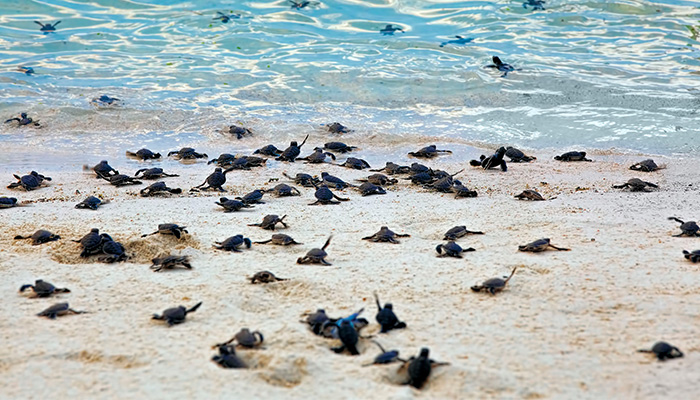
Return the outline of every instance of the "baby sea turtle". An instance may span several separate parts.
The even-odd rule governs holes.
[[[89,196],[81,202],[75,205],[75,208],[80,209],[89,209],[96,210],[100,207],[99,206],[103,204],[102,200],[94,196]]]
[[[227,23],[230,21],[230,17],[227,15],[219,11],[216,12],[217,16],[211,19],[214,20],[219,20],[223,23]]]
[[[277,215],[266,215],[261,223],[249,224],[247,226],[257,226],[267,230],[275,230],[275,227],[278,223],[287,228],[287,224],[283,221],[286,215],[282,216],[281,218]]]
[[[228,166],[225,172],[230,172],[233,170],[249,170],[254,167],[259,167],[264,166],[267,161],[267,159],[251,156],[242,156],[233,159]]]
[[[89,102],[94,106],[106,108],[104,107],[110,107],[119,105],[122,101],[120,99],[111,97],[107,95],[101,95],[100,97],[94,98]]]
[[[205,182],[192,189],[197,190],[204,190],[215,189],[223,192],[227,191],[222,187],[226,180],[226,172],[223,172],[222,168],[216,167],[214,172],[207,177]]]
[[[545,0],[528,0],[522,3],[523,7],[523,8],[527,9],[527,5],[532,6],[533,10],[545,10],[544,6]]]
[[[307,163],[321,163],[325,162],[326,157],[329,156],[333,161],[337,160],[334,154],[328,152],[324,152],[322,148],[316,147],[313,153],[306,157],[297,158],[301,160],[306,160]]]
[[[276,245],[281,245],[285,246],[290,245],[298,245],[304,243],[299,243],[295,241],[292,237],[285,234],[273,234],[271,238],[267,240],[263,241],[255,242],[253,243],[260,244],[265,244],[270,243]]]
[[[513,197],[520,200],[542,201],[545,201],[544,197],[541,194],[534,190],[528,189]]]
[[[392,162],[386,162],[385,167],[380,169],[370,170],[372,172],[378,172],[385,171],[388,175],[403,174],[410,173],[412,169],[408,166],[402,166]]]
[[[370,175],[363,179],[359,179],[356,181],[363,182],[368,182],[380,186],[392,185],[398,183],[398,179],[391,179],[385,175],[378,173]]]
[[[413,173],[409,178],[405,178],[405,180],[410,180],[413,184],[420,185],[428,185],[432,183],[436,180],[436,178],[428,172],[420,172],[418,173]]]
[[[314,334],[319,335],[324,324],[325,324],[331,320],[327,315],[324,309],[317,309],[316,312],[302,314],[307,318],[300,322],[308,324]]]
[[[38,120],[34,121],[32,118],[28,117],[27,113],[21,112],[18,117],[11,118],[6,120],[5,123],[9,123],[15,121],[18,123],[18,126],[25,126],[29,125],[40,126],[40,125]]]
[[[408,155],[419,158],[432,158],[437,157],[441,153],[453,153],[449,150],[438,150],[436,145],[431,145],[414,152],[409,152]]]
[[[222,153],[216,158],[212,159],[207,162],[207,165],[214,164],[216,164],[221,167],[226,167],[232,164],[236,160],[236,156],[228,153]]]
[[[144,234],[140,237],[144,237],[157,234],[170,235],[174,235],[177,239],[181,239],[183,233],[188,233],[185,227],[172,223],[158,224],[158,230],[152,233],[148,234]]]
[[[678,358],[682,358],[684,355],[678,348],[667,343],[662,341],[661,341],[654,344],[650,350],[646,349],[641,349],[637,352],[646,353],[652,353],[656,356],[659,361],[664,361],[668,359]]]
[[[297,263],[300,264],[305,264],[309,263],[314,264],[322,264],[330,266],[331,264],[326,261],[325,258],[328,254],[325,250],[329,245],[333,236],[331,234],[321,249],[315,248],[311,250],[303,257],[298,258]]]
[[[502,278],[492,278],[485,281],[480,285],[471,286],[471,290],[478,292],[483,290],[492,294],[492,295],[503,290],[509,281],[513,276],[517,269],[517,267],[511,271],[510,276]]]
[[[39,297],[41,298],[48,297],[55,294],[62,293],[70,293],[71,291],[66,288],[57,288],[52,284],[43,280],[39,279],[36,280],[34,285],[30,284],[25,284],[20,287],[19,292],[22,293],[28,289],[32,289],[34,297]]]
[[[143,148],[135,152],[126,151],[126,155],[130,157],[135,158],[142,160],[147,160],[158,159],[162,158],[160,153],[155,153],[148,149]]]
[[[204,153],[200,153],[196,152],[194,148],[184,147],[179,150],[171,151],[167,155],[168,157],[172,156],[177,159],[181,160],[188,159],[193,159],[208,158],[208,155]]]
[[[460,180],[454,180],[454,183],[452,188],[455,193],[455,198],[459,198],[464,197],[471,198],[476,197],[479,195],[478,194],[475,190],[471,190],[465,186],[464,186]]]
[[[281,155],[276,158],[277,161],[283,161],[294,162],[296,158],[301,154],[301,148],[305,143],[309,135],[307,135],[304,140],[300,145],[296,141],[292,141],[289,147],[283,151]]]
[[[586,152],[576,151],[571,151],[563,154],[559,156],[555,156],[554,159],[559,161],[570,162],[584,161],[588,162],[592,162],[592,160],[586,158]]]
[[[694,263],[699,262],[700,260],[700,250],[695,250],[691,252],[687,251],[688,250],[683,250],[684,257]]]
[[[264,341],[264,338],[261,332],[257,331],[252,332],[247,328],[242,328],[235,336],[226,342],[220,344],[214,345],[217,347],[224,345],[228,345],[235,341],[239,346],[249,348],[255,348],[261,346]]]
[[[98,261],[106,263],[122,262],[129,258],[126,253],[123,245],[119,242],[114,241],[111,236],[104,233],[100,235],[102,238],[101,252],[107,256],[98,258]]]
[[[439,244],[436,248],[437,253],[439,254],[438,257],[448,257],[462,258],[462,253],[466,252],[470,252],[477,251],[471,247],[464,249],[453,241],[449,241],[445,244]]]
[[[314,183],[320,183],[321,181],[317,178],[305,173],[298,173],[293,177],[289,176],[285,171],[282,175],[291,180],[295,183],[301,185],[305,187],[314,187]]]
[[[312,3],[309,1],[302,1],[288,0],[289,3],[291,3],[291,8],[299,10],[300,9],[304,8]]]
[[[244,245],[246,248],[251,249],[251,242],[249,238],[245,238],[240,234],[233,236],[226,239],[222,242],[215,242],[215,246],[214,244],[213,247],[219,250],[238,252],[242,252],[238,248]]]
[[[254,133],[249,129],[241,126],[235,125],[231,125],[228,129],[227,133],[234,135],[240,140],[241,139],[245,136],[251,135]]]
[[[331,192],[327,185],[324,184],[317,188],[314,194],[317,200],[309,205],[315,205],[319,204],[326,205],[331,204],[333,205],[340,204],[340,200],[341,201],[349,201],[350,199],[340,197]],[[333,201],[334,198],[339,201]]]
[[[506,77],[509,72],[516,71],[516,70],[512,65],[502,62],[500,58],[496,56],[493,56],[492,59],[493,64],[487,65],[486,68],[494,68],[504,73],[500,76],[502,77]]]
[[[346,350],[352,355],[358,355],[360,354],[357,348],[357,344],[359,340],[359,335],[352,321],[344,319],[340,321],[337,327],[337,331],[338,337],[341,341],[341,346],[336,347],[332,349],[335,353],[340,353]]]
[[[651,159],[647,159],[640,162],[636,163],[629,167],[630,170],[646,172],[652,172],[657,170],[661,168]]]
[[[337,122],[333,122],[335,123],[328,124],[327,123],[326,128],[330,133],[339,134],[343,134],[351,132],[351,130],[343,125]]]
[[[439,47],[443,47],[449,44],[461,45],[469,43],[473,41],[475,39],[471,38],[465,38],[459,35],[454,36],[455,39],[453,39],[443,42],[439,45]]]
[[[389,229],[387,226],[381,226],[379,231],[371,236],[365,237],[361,240],[368,240],[374,242],[387,242],[396,244],[401,243],[395,238],[410,237],[410,234],[397,234]]]
[[[329,142],[324,144],[324,148],[331,151],[341,153],[346,153],[356,149],[358,148],[355,146],[348,146],[347,144],[340,142]]]
[[[152,259],[152,264],[150,268],[155,272],[159,272],[165,269],[172,269],[178,266],[188,269],[192,269],[189,256],[184,256],[166,255],[168,256],[156,257]]]
[[[255,273],[251,279],[251,284],[264,283],[271,283],[288,280],[289,279],[280,278],[276,277],[272,272],[268,271],[260,271]]]
[[[137,178],[139,177],[139,174],[142,174],[141,179],[147,179],[149,180],[154,179],[158,179],[164,177],[177,177],[180,175],[174,174],[169,174],[164,172],[162,168],[155,167],[153,168],[148,168],[140,169],[135,173],[134,177]]]
[[[16,178],[18,182],[14,182],[7,186],[8,189],[18,188],[20,187],[28,191],[37,189],[41,186],[44,181],[51,181],[52,179],[37,173],[36,171],[32,171],[27,175],[20,176],[13,173],[14,178]]]
[[[100,234],[98,228],[92,228],[90,232],[84,236],[79,240],[72,240],[78,244],[79,242],[83,249],[79,257],[85,258],[100,251],[101,249],[103,238]]]
[[[9,208],[14,207],[16,206],[18,201],[17,198],[11,197],[7,197],[4,196],[0,197],[0,208]]]
[[[500,167],[503,172],[507,171],[507,166],[506,161],[502,158],[505,156],[506,150],[504,147],[500,147],[494,154],[488,157],[484,155],[480,155],[480,160],[471,160],[469,165],[476,167],[481,167],[484,169],[489,169],[493,168]]]
[[[262,199],[266,191],[257,189],[246,194],[242,197],[236,197],[235,199],[239,200],[245,204],[265,204]]]
[[[367,161],[353,157],[348,157],[344,163],[339,165],[344,167],[358,170],[362,170],[371,167],[369,163]]]
[[[386,194],[386,190],[379,186],[369,182],[366,182],[362,184],[357,188],[360,192],[363,197],[365,196],[374,195],[382,195]]]
[[[61,239],[60,236],[52,233],[46,230],[41,229],[34,232],[31,236],[26,236],[18,235],[14,237],[15,240],[30,239],[32,240],[32,245],[38,245]]]
[[[432,368],[438,366],[449,365],[449,363],[435,361],[429,358],[429,348],[422,348],[418,357],[412,356],[407,362],[408,366],[407,370],[408,376],[408,380],[404,383],[418,389],[422,388],[432,372]]]
[[[343,189],[347,187],[352,185],[346,182],[341,179],[330,174],[326,172],[322,172],[321,174],[322,182],[327,185],[335,187],[337,189]]]
[[[700,228],[695,221],[689,221],[685,222],[678,218],[674,217],[669,217],[668,220],[672,220],[677,222],[681,224],[680,228],[682,232],[680,234],[674,235],[674,237],[691,236],[691,237],[696,236],[700,236]]]
[[[181,306],[165,309],[161,315],[153,314],[152,319],[166,321],[169,326],[171,326],[175,324],[179,324],[184,322],[188,313],[193,313],[201,306],[202,302],[200,302],[188,309],[183,306]]]
[[[183,189],[177,188],[169,188],[164,182],[160,181],[152,184],[145,188],[140,191],[140,195],[143,197],[148,197],[160,195],[173,194],[181,194]]]
[[[46,317],[50,319],[54,319],[59,316],[62,316],[70,314],[80,314],[87,313],[87,311],[78,311],[70,308],[69,303],[58,303],[53,305],[41,312],[37,314],[37,316]]]
[[[552,248],[559,251],[570,251],[570,249],[557,247],[551,244],[549,238],[543,238],[534,241],[525,245],[519,245],[519,251],[530,252],[542,252]]]
[[[118,175],[113,175],[109,177],[103,177],[101,178],[107,181],[112,185],[118,187],[122,186],[135,184],[134,185],[142,184],[142,182],[136,179],[124,174],[116,174]]]
[[[217,349],[219,350],[219,354],[212,357],[212,361],[216,363],[223,368],[227,368],[242,369],[248,368],[246,364],[235,353],[235,348],[232,346],[221,346]]]
[[[225,197],[221,197],[218,202],[214,203],[224,208],[224,212],[231,212],[238,211],[243,208],[253,208],[253,206],[249,205],[237,200],[229,199]]]
[[[619,185],[613,185],[612,188],[620,189],[629,188],[631,192],[639,192],[641,191],[646,192],[650,191],[646,187],[654,188],[658,188],[658,185],[649,182],[643,181],[637,178],[630,178],[626,183]]]
[[[24,66],[19,66],[17,69],[18,72],[24,73],[29,76],[30,76],[35,73],[34,69],[32,67]]]
[[[378,310],[376,317],[377,322],[381,325],[381,329],[380,333],[386,333],[394,329],[402,329],[407,327],[406,323],[400,321],[393,311],[393,307],[392,303],[387,303],[382,307],[377,294],[375,291],[374,295]]]
[[[505,156],[509,157],[511,162],[519,163],[522,162],[529,162],[537,159],[535,157],[527,156],[520,150],[510,146],[507,146]]]
[[[267,193],[272,193],[279,197],[298,196],[300,195],[300,191],[294,187],[288,185],[283,183],[282,183],[275,186],[274,188],[266,190]]]
[[[434,190],[439,192],[448,193],[452,193],[453,191],[454,180],[453,177],[460,173],[464,171],[462,169],[456,173],[451,175],[447,175],[440,178],[424,186],[425,188]],[[435,178],[435,176],[432,177]]]
[[[119,175],[119,172],[110,166],[107,160],[101,160],[98,164],[91,168],[84,166],[84,169],[90,169],[95,173],[97,178],[104,178],[104,177],[108,178],[114,175]],[[138,176],[138,171],[137,174]]]
[[[447,231],[444,236],[443,240],[452,241],[465,236],[469,234],[480,235],[484,232],[476,231],[470,231],[466,229],[466,226],[455,226]]]
[[[49,23],[45,24],[39,21],[35,21],[33,22],[41,26],[40,31],[45,32],[53,32],[56,30],[56,26],[62,22],[59,20],[52,24]]]
[[[254,151],[254,154],[259,154],[267,156],[276,157],[280,156],[282,153],[282,151],[270,143],[269,145],[263,147]]]
[[[382,364],[389,364],[398,361],[406,363],[406,360],[399,358],[399,350],[394,350],[386,351],[383,346],[379,343],[373,340],[372,342],[376,344],[380,349],[382,353],[375,357],[372,363],[362,365],[364,366],[368,366]]]
[[[380,33],[384,35],[392,35],[397,31],[401,31],[399,32],[405,33],[405,32],[401,27],[392,25],[393,24],[387,24],[384,28],[380,29]]]

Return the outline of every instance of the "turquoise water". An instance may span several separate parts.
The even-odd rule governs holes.
[[[474,1],[324,0],[297,11],[283,1],[123,1],[115,0],[67,1],[0,0],[0,117],[7,119],[24,110],[42,122],[43,129],[0,127],[0,142],[10,146],[30,145],[36,151],[118,154],[147,145],[158,151],[188,145],[226,150],[233,146],[253,147],[271,142],[283,147],[290,138],[297,138],[335,120],[356,130],[347,142],[373,141],[379,147],[424,140],[428,136],[443,136],[442,140],[489,146],[509,144],[531,149],[592,148],[693,156],[700,148],[700,41],[700,9],[696,1],[546,1],[544,11],[526,8],[518,1]],[[243,143],[226,139],[216,130],[240,120],[256,132],[255,138]],[[124,100],[122,107],[104,110],[90,106],[89,99],[106,93]],[[485,67],[495,54],[519,69],[502,79],[499,73]],[[55,33],[43,34],[33,21],[61,21]],[[242,15],[225,24],[213,19],[217,11]],[[406,30],[387,37],[378,31],[388,23]],[[439,46],[457,34],[472,40],[465,44]],[[36,72],[31,77],[15,70],[20,65],[32,66]]]

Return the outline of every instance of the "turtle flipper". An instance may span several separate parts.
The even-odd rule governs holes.
[[[186,309],[186,314],[189,313],[195,312],[202,304],[202,302],[199,302],[191,308],[187,310]]]

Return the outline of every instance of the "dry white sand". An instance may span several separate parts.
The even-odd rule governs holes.
[[[384,196],[361,197],[351,189],[339,194],[352,200],[337,206],[309,207],[314,191],[302,188],[302,197],[266,198],[267,204],[237,213],[224,213],[214,203],[218,193],[143,199],[134,195],[142,186],[115,188],[82,172],[57,172],[49,187],[27,193],[0,188],[0,193],[31,202],[27,206],[1,210],[0,250],[2,337],[0,352],[0,397],[5,398],[383,398],[695,398],[700,380],[700,272],[680,252],[700,248],[700,238],[673,238],[679,225],[665,219],[670,216],[696,220],[699,188],[696,161],[654,158],[669,168],[649,174],[629,172],[627,166],[646,157],[594,154],[595,163],[558,163],[545,152],[532,164],[511,164],[508,173],[471,168],[449,156],[425,163],[451,171],[468,168],[459,178],[480,193],[477,198],[454,200],[451,195],[432,193],[401,183]],[[331,316],[345,316],[362,307],[371,324],[363,334],[378,334],[372,292],[377,290],[382,301],[390,302],[409,328],[377,336],[380,343],[408,357],[429,346],[432,358],[452,364],[435,370],[423,391],[392,383],[399,365],[362,367],[379,353],[373,343],[362,341],[360,356],[338,355],[328,349],[338,343],[315,336],[299,320],[300,314],[324,307]],[[268,239],[272,232],[245,225],[260,221],[265,214],[288,214],[289,229],[280,229],[305,245],[288,247],[258,245],[237,254],[211,250],[212,242],[240,233],[254,240]],[[226,340],[243,327],[262,331],[266,339],[264,349],[239,352],[255,369],[225,371],[211,361],[213,344]],[[328,171],[349,181],[370,174],[332,166],[319,167],[299,164],[228,174],[229,197],[250,191],[285,169],[290,173]],[[79,260],[79,245],[71,242],[96,227],[123,242],[134,259],[111,265]],[[478,249],[463,259],[436,258],[435,248],[444,232],[456,224],[487,233],[463,238],[458,243]],[[194,269],[152,273],[148,259],[166,250],[192,256]],[[164,180],[171,186],[186,189],[200,183],[213,168],[170,163],[164,168],[183,176]],[[50,299],[29,299],[16,293],[20,285],[42,279],[73,291]],[[151,314],[176,305],[190,306],[200,301],[204,304],[182,324],[170,328],[150,319]],[[683,349],[686,358],[662,363],[635,351],[659,340],[665,340]],[[468,287],[485,279],[506,274],[516,265],[519,269],[506,290],[496,296],[474,293]],[[335,236],[328,250],[333,266],[297,265],[294,261],[312,247],[320,247],[331,232]],[[92,313],[47,320],[35,314],[59,300]],[[569,252],[520,253],[517,246],[542,237],[550,237],[553,244],[573,249]],[[11,239],[17,234],[30,234],[41,227],[62,235],[63,240],[39,246]],[[634,176],[660,184],[660,190],[649,193],[631,193],[610,188]],[[140,239],[165,221],[187,226],[191,235],[184,241],[158,235]],[[396,245],[359,240],[377,231],[381,224],[411,236]],[[267,285],[251,285],[246,277],[264,268],[291,280]],[[113,200],[96,212],[72,208],[88,194],[101,194]],[[529,186],[556,200],[541,202],[516,201],[512,196]],[[26,171],[7,165],[0,168],[0,176]]]

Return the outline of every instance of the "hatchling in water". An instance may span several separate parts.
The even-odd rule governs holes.
[[[272,272],[268,271],[260,271],[255,273],[251,279],[251,284],[264,283],[272,283],[280,281],[285,281],[289,279],[276,277]]]
[[[244,203],[249,205],[252,204],[265,204],[265,202],[261,201],[263,197],[265,192],[262,190],[252,190],[254,191],[248,193],[242,197],[238,197],[234,198]]]
[[[513,197],[520,200],[542,201],[545,201],[544,197],[539,193],[537,191],[529,189],[526,189],[521,193]]]
[[[369,182],[366,182],[362,184],[357,188],[360,192],[363,197],[365,196],[374,195],[382,195],[386,194],[386,190],[379,186]]]
[[[111,185],[119,187],[129,185],[135,185],[142,184],[142,182],[131,177],[127,175],[121,174],[117,174],[119,175],[115,175],[108,177],[101,177],[105,180],[108,181]]]
[[[374,242],[387,242],[396,244],[400,243],[396,238],[410,237],[410,234],[397,234],[389,229],[387,226],[382,226],[379,231],[371,236],[365,237],[361,240],[368,240]]]
[[[408,155],[419,158],[432,158],[437,157],[441,153],[453,153],[449,150],[438,150],[436,145],[430,145],[419,150],[415,152],[409,152]]]
[[[574,151],[570,151],[572,152],[567,152],[559,156],[555,156],[554,159],[559,161],[570,162],[576,162],[581,161],[592,162],[592,160],[586,158],[586,152]]]
[[[229,134],[234,135],[240,140],[241,139],[245,136],[249,136],[253,134],[253,132],[249,129],[241,126],[235,125],[230,125],[228,131]]]
[[[158,179],[164,177],[177,177],[180,175],[174,174],[169,174],[164,172],[162,168],[155,167],[153,168],[149,168],[139,169],[135,174],[135,178],[139,178],[139,174],[142,174],[141,179],[147,179],[149,180],[154,179]]]
[[[19,290],[20,294],[24,292],[28,289],[32,289],[33,297],[39,297],[41,298],[48,297],[55,294],[62,293],[70,293],[71,291],[66,288],[57,288],[52,284],[40,279],[36,280],[34,285],[28,284],[22,285]]]
[[[383,35],[392,35],[397,31],[404,33],[404,31],[401,27],[392,25],[393,24],[387,24],[386,26],[378,31]]]
[[[400,321],[393,311],[393,307],[392,303],[387,303],[382,307],[377,294],[375,291],[374,295],[378,310],[376,317],[377,322],[381,325],[381,329],[380,333],[386,333],[394,329],[402,329],[407,327],[406,323]]]
[[[363,182],[368,182],[380,186],[392,185],[398,183],[398,179],[391,179],[385,175],[378,173],[370,175],[363,179],[359,179],[356,181]]]
[[[33,22],[41,26],[40,31],[45,32],[53,32],[56,30],[56,26],[62,22],[59,20],[52,24],[49,23],[45,24],[39,21],[35,21]]]
[[[111,97],[107,95],[101,95],[100,97],[94,98],[89,102],[93,105],[93,106],[105,108],[119,105],[121,103],[121,99]]]
[[[448,257],[463,258],[462,253],[466,252],[470,252],[477,251],[471,247],[464,249],[453,241],[449,241],[445,244],[439,244],[436,248],[437,253],[439,254],[438,257]]]
[[[325,251],[331,242],[332,236],[329,237],[321,249],[315,248],[311,250],[303,257],[298,258],[297,263],[300,264],[322,264],[330,266],[331,264],[326,261],[325,257],[329,254]]]
[[[348,146],[347,144],[340,142],[329,142],[324,144],[324,148],[331,151],[341,153],[346,153],[356,149],[358,148],[355,146]]]
[[[226,173],[218,166],[213,173],[206,178],[205,182],[192,189],[195,190],[204,190],[215,189],[223,192],[227,191],[222,187],[226,180]]]
[[[257,226],[267,230],[272,230],[274,231],[277,224],[281,224],[285,229],[289,226],[283,221],[286,215],[282,216],[281,218],[277,215],[266,215],[261,223],[249,224],[247,226]]]
[[[27,113],[21,112],[18,117],[11,118],[6,120],[5,123],[9,123],[15,121],[18,123],[18,126],[25,126],[29,125],[40,126],[40,125],[38,120],[34,121],[30,116],[29,118]]]
[[[480,285],[471,286],[471,290],[478,292],[483,290],[492,294],[492,295],[503,290],[509,281],[513,276],[517,269],[516,266],[511,272],[510,276],[502,278],[492,278],[485,281]]]
[[[78,244],[79,242],[83,249],[79,257],[85,258],[97,253],[101,251],[103,239],[99,232],[99,229],[93,227],[90,232],[84,236],[79,240],[72,240]]]
[[[129,258],[126,253],[124,246],[120,243],[113,240],[109,235],[105,234],[101,234],[102,239],[101,252],[107,256],[103,257],[99,257],[98,261],[106,263],[122,262]]]
[[[327,156],[331,158],[334,162],[336,159],[334,153],[324,152],[322,148],[316,147],[313,153],[306,157],[297,159],[304,160],[308,163],[324,163]]]
[[[326,205],[331,204],[333,205],[340,204],[340,200],[341,201],[349,201],[350,199],[338,197],[338,196],[332,193],[328,186],[324,184],[317,188],[315,193],[316,201],[312,203],[309,203],[309,205],[319,205],[317,204]],[[333,201],[334,198],[339,201]]]
[[[202,302],[201,301],[188,310],[185,306],[181,306],[165,309],[161,315],[153,314],[152,319],[157,320],[165,321],[170,326],[177,324],[183,323],[186,319],[186,315],[194,312],[201,306]]]
[[[492,59],[493,64],[487,65],[486,68],[494,68],[503,73],[500,77],[506,77],[509,72],[517,71],[516,70],[512,65],[502,62],[500,58],[496,56],[493,56]]]
[[[375,357],[372,363],[362,365],[364,366],[368,366],[382,364],[389,364],[398,361],[406,363],[406,360],[399,359],[399,350],[394,350],[386,351],[382,345],[375,341],[371,341],[379,347],[382,353]]]
[[[17,206],[17,202],[18,202],[17,198],[11,197],[6,197],[2,196],[4,197],[0,197],[0,208],[9,208]]]
[[[493,168],[500,167],[503,172],[507,171],[507,166],[506,161],[502,158],[505,156],[506,150],[504,147],[500,147],[494,154],[488,157],[481,155],[479,160],[471,160],[469,165],[476,167],[481,167],[487,170]]]
[[[288,185],[283,183],[277,185],[273,188],[266,191],[267,193],[271,193],[279,197],[298,196],[301,194],[299,190],[294,187]]]
[[[24,66],[20,66],[16,68],[18,72],[24,73],[29,76],[30,76],[35,73],[34,69],[32,67]]]
[[[249,348],[255,348],[261,346],[264,341],[264,338],[261,332],[257,331],[252,332],[247,328],[242,328],[235,336],[226,342],[219,344],[214,346],[217,347],[224,345],[228,345],[235,341],[238,346]]]
[[[308,138],[308,134],[300,145],[296,141],[292,141],[289,147],[283,151],[281,155],[276,158],[277,161],[283,161],[294,162],[296,158],[300,155],[302,146],[303,146]]]
[[[219,201],[214,203],[224,208],[224,212],[232,212],[241,210],[243,208],[253,208],[253,206],[249,205],[237,200],[229,199],[225,197],[221,197]]]
[[[667,219],[675,221],[681,224],[680,228],[682,232],[679,234],[672,236],[676,237],[689,236],[693,237],[696,236],[700,236],[700,228],[695,221],[689,221],[685,222],[675,217],[670,217]]]
[[[542,252],[547,250],[550,248],[560,251],[570,251],[570,249],[557,247],[551,244],[549,238],[543,238],[534,241],[525,245],[519,245],[519,251],[530,252]]]
[[[694,263],[699,262],[700,262],[700,250],[695,250],[691,252],[687,251],[688,250],[683,250],[684,257]]]
[[[254,151],[254,154],[259,154],[267,156],[276,157],[280,156],[282,154],[282,150],[279,149],[275,146],[271,144],[268,145]]]
[[[145,188],[140,191],[140,195],[143,197],[148,197],[160,195],[173,194],[182,194],[182,189],[178,188],[170,188],[164,183],[166,182],[157,182],[152,184]]]
[[[172,235],[179,239],[182,237],[183,233],[188,233],[185,227],[172,223],[158,224],[158,230],[152,233],[148,234],[144,234],[140,237],[144,237],[157,234]]]
[[[326,125],[326,129],[327,129],[329,133],[339,134],[343,134],[348,133],[352,130],[337,122],[333,122],[335,123],[328,124]]]
[[[544,6],[545,0],[528,0],[522,3],[523,7],[523,8],[527,9],[527,6],[532,6],[533,10],[545,10]]]
[[[10,184],[6,187],[9,189],[17,188],[21,187],[27,191],[34,190],[40,187],[44,180],[51,181],[52,179],[37,173],[36,171],[31,171],[30,174],[21,176],[14,174],[12,175],[19,181]]]
[[[444,236],[443,240],[452,241],[465,236],[469,234],[480,235],[484,232],[476,231],[470,231],[466,229],[466,226],[455,226],[447,231]]]
[[[375,170],[370,169],[371,172],[378,172],[385,171],[388,175],[402,174],[406,174],[411,172],[411,168],[408,166],[403,166],[396,164],[392,162],[386,162],[385,167],[378,169],[373,169]]]
[[[135,152],[126,151],[126,155],[130,157],[135,158],[142,160],[149,160],[158,159],[162,158],[160,153],[155,153],[148,149],[143,148]]]
[[[295,241],[292,237],[285,234],[273,234],[270,239],[264,241],[254,242],[256,244],[266,244],[270,243],[276,245],[280,245],[284,246],[291,245],[299,245],[304,243],[299,243]]]
[[[429,348],[422,348],[418,357],[412,356],[407,362],[408,366],[407,370],[408,376],[408,380],[404,383],[418,389],[422,388],[432,372],[432,368],[438,366],[449,365],[449,363],[435,361],[429,358]]]
[[[291,180],[295,183],[301,185],[305,187],[314,187],[314,184],[322,182],[318,179],[308,174],[302,173],[298,173],[293,177],[289,176],[285,171],[282,175]]]
[[[454,184],[453,188],[452,188],[455,193],[455,198],[460,198],[464,197],[471,198],[476,197],[479,195],[478,194],[475,190],[471,190],[462,184],[462,182],[458,180],[454,180]]]
[[[26,236],[18,235],[14,237],[15,240],[30,239],[32,240],[32,245],[38,245],[53,241],[59,240],[60,236],[52,233],[46,230],[41,229],[34,232],[31,236]]]
[[[651,159],[647,159],[640,162],[636,163],[629,167],[630,170],[646,172],[652,172],[657,170],[661,168]]]
[[[625,183],[620,185],[613,185],[612,188],[620,189],[629,188],[631,192],[639,192],[641,191],[646,192],[650,191],[646,187],[654,188],[658,188],[658,185],[648,182],[643,181],[637,178],[632,178]]]
[[[79,203],[75,205],[75,208],[80,209],[89,209],[96,210],[100,207],[99,206],[103,204],[103,201],[98,198],[94,196],[90,196],[86,198],[86,199]]]
[[[289,3],[291,3],[291,8],[296,9],[298,10],[306,7],[307,6],[311,4],[311,2],[309,1],[300,1],[288,0]]]
[[[341,166],[352,169],[361,170],[368,168],[370,168],[370,164],[367,161],[353,157],[348,157],[344,163],[339,165]]]
[[[219,350],[219,354],[212,357],[212,361],[216,363],[223,368],[227,368],[242,369],[248,368],[246,364],[235,354],[235,348],[232,346],[221,346],[217,349]]]
[[[230,165],[236,160],[236,156],[231,154],[226,153],[222,153],[216,158],[212,159],[207,162],[207,165],[214,164],[216,164],[221,167],[225,167]]]
[[[529,162],[537,159],[535,157],[527,156],[520,150],[510,146],[507,146],[505,156],[509,157],[511,162],[518,163],[525,162]]]
[[[231,17],[219,11],[216,12],[217,16],[211,19],[214,20],[219,20],[223,23],[227,23],[230,21]]]
[[[453,37],[456,39],[453,39],[443,42],[439,45],[439,47],[443,47],[448,44],[452,44],[459,45],[466,44],[471,42],[475,39],[471,38],[464,38],[463,36],[457,35]]]
[[[204,153],[200,153],[196,152],[194,148],[186,147],[177,150],[168,152],[168,157],[172,156],[177,159],[181,160],[188,159],[193,159],[208,158],[208,155]]]
[[[214,244],[213,247],[219,250],[238,252],[241,252],[238,247],[244,246],[249,249],[251,248],[251,242],[249,238],[245,238],[240,234],[228,238],[221,242],[215,242],[215,246]]]
[[[50,319],[54,319],[57,317],[66,315],[71,314],[80,314],[87,313],[87,311],[78,311],[70,308],[69,303],[58,303],[53,305],[41,312],[36,315],[40,317],[45,317]]]
[[[678,348],[669,344],[665,342],[661,341],[654,344],[651,349],[641,349],[637,352],[646,353],[652,353],[656,356],[659,361],[664,361],[668,359],[678,358],[682,358],[684,355]]]
[[[108,178],[114,175],[119,175],[119,172],[110,166],[107,160],[103,160],[90,169],[95,173],[97,178],[101,178],[105,177]],[[88,168],[90,167],[85,166],[84,169]],[[137,174],[138,176],[138,171]]]
[[[343,189],[352,185],[346,182],[341,179],[330,174],[326,172],[322,172],[321,174],[322,180],[323,183],[330,186],[333,186],[337,189]]]
[[[152,265],[149,267],[155,272],[159,272],[165,269],[172,269],[179,266],[188,269],[192,269],[189,256],[183,256],[167,255],[167,256],[152,258]]]

